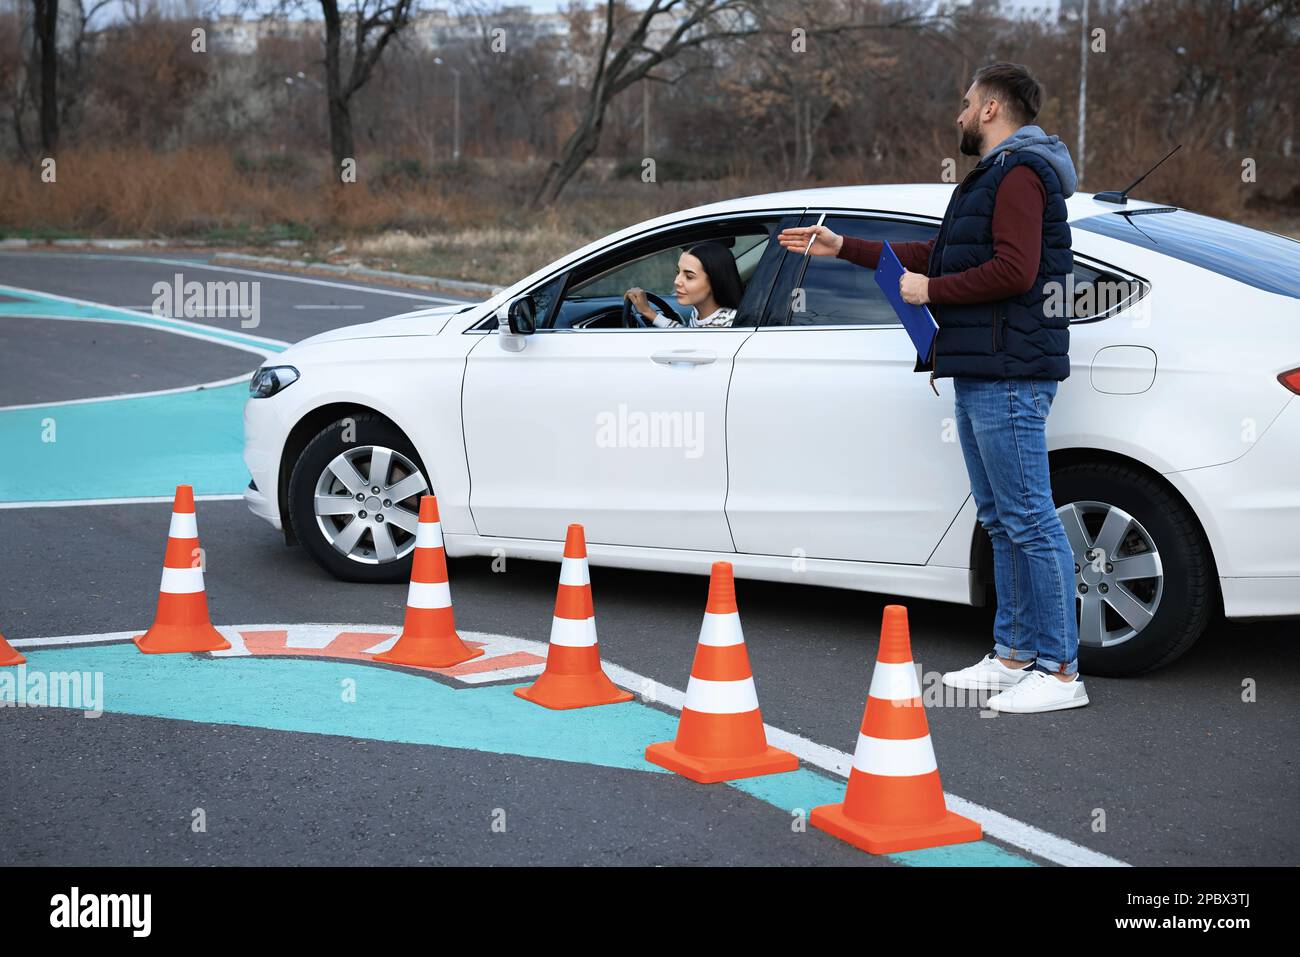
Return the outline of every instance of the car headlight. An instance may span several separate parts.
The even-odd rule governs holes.
[[[251,398],[264,398],[272,396],[297,381],[300,375],[297,369],[292,366],[272,366],[259,368],[253,375],[249,384],[249,394]]]

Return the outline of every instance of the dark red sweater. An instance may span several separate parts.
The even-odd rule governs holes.
[[[929,278],[929,300],[936,304],[993,302],[1026,292],[1034,283],[1040,262],[1042,224],[1047,196],[1042,182],[1032,168],[1022,165],[1014,168],[1002,180],[997,190],[992,218],[993,258],[978,266],[957,273]],[[866,240],[845,235],[838,257],[868,268],[876,268],[883,245],[881,241]],[[901,263],[908,270],[925,275],[934,240],[891,244]]]

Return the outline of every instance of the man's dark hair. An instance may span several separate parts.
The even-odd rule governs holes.
[[[1039,112],[1043,93],[1038,82],[1024,65],[1005,62],[998,62],[981,68],[974,73],[973,82],[985,98],[993,97],[1007,110],[1009,118],[1021,126],[1031,124]]]

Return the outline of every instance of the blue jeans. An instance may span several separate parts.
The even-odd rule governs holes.
[[[997,655],[1008,660],[1036,661],[1036,669],[1069,676],[1077,672],[1078,631],[1076,613],[1074,556],[1053,503],[1045,433],[1046,419],[1059,384],[1056,380],[1020,378],[994,380],[954,376],[955,411],[959,437],[980,522],[989,534],[993,550],[997,610],[994,623],[994,648]]]

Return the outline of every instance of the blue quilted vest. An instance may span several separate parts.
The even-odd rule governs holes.
[[[1039,269],[1032,287],[1024,293],[994,303],[929,305],[939,326],[929,361],[918,359],[915,371],[933,370],[933,378],[964,376],[995,379],[1026,378],[1065,380],[1069,375],[1069,315],[1047,316],[1044,309],[1047,283],[1064,283],[1074,266],[1065,200],[1057,173],[1043,157],[1027,150],[1001,151],[973,169],[953,192],[929,261],[927,275],[933,277],[960,272],[988,261],[993,257],[992,216],[996,191],[1004,176],[1017,165],[1030,165],[1042,180],[1047,196],[1043,225]]]

